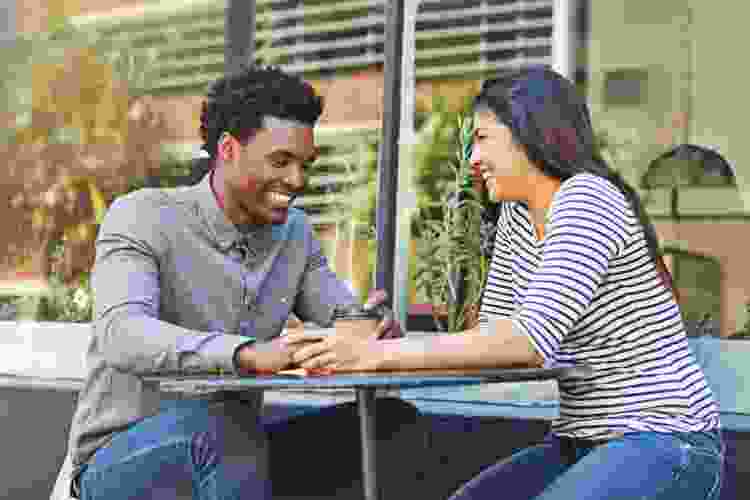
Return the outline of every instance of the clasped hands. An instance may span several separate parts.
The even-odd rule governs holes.
[[[315,372],[356,371],[370,371],[378,368],[383,350],[380,340],[404,337],[401,326],[389,308],[384,308],[385,315],[371,335],[367,337],[345,334],[298,330],[292,329],[285,335],[265,343],[257,343],[246,350],[240,352],[238,358],[239,367],[243,372],[252,373],[275,372],[292,367],[302,368]],[[375,290],[369,296],[364,305],[365,309],[371,309],[384,304],[388,297],[384,290]]]
[[[395,319],[391,310],[386,308],[385,315],[371,335],[365,337],[349,334],[316,332],[292,331],[280,340],[283,344],[293,349],[292,362],[296,366],[316,372],[352,371],[369,371],[377,369],[382,355],[382,343],[378,340],[403,337],[403,332],[400,325]],[[364,306],[367,310],[382,305],[387,299],[387,293],[382,290],[376,290],[370,294]]]

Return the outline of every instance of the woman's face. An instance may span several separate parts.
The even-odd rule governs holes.
[[[528,199],[531,177],[535,170],[522,147],[515,143],[510,129],[499,122],[494,112],[487,110],[474,113],[474,139],[471,160],[472,165],[477,168],[485,181],[489,196],[493,202],[506,201],[524,201]]]

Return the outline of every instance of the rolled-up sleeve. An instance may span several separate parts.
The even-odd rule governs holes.
[[[632,233],[626,213],[628,205],[623,195],[613,186],[605,185],[603,180],[572,180],[559,195],[550,211],[540,265],[534,275],[516,313],[512,317],[514,331],[525,333],[546,362],[554,361],[557,352],[563,340],[589,307],[607,275],[612,259],[623,250]]]
[[[118,199],[114,202],[104,219],[96,243],[96,258],[92,274],[92,287],[94,295],[94,309],[93,332],[99,350],[107,363],[118,370],[138,375],[167,372],[210,372],[218,370],[234,372],[233,356],[238,346],[254,340],[250,337],[225,334],[221,332],[201,332],[181,327],[159,319],[160,295],[160,262],[170,249],[167,241],[160,229],[160,223],[164,215],[158,202],[139,191]]]

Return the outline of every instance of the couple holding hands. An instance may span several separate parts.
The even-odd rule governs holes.
[[[545,67],[512,71],[485,83],[474,101],[474,131],[471,161],[482,176],[491,199],[499,205],[498,228],[478,326],[468,331],[416,339],[403,336],[391,313],[375,326],[340,328],[329,335],[292,329],[280,336],[289,315],[330,327],[337,307],[356,303],[347,286],[332,273],[305,214],[289,205],[304,186],[306,169],[318,157],[312,131],[322,111],[322,100],[308,84],[275,68],[250,67],[213,83],[202,105],[200,132],[213,167],[197,185],[174,189],[143,189],[117,199],[107,213],[98,234],[92,281],[95,299],[93,334],[87,355],[88,377],[80,394],[70,434],[71,494],[82,499],[271,499],[267,439],[259,422],[262,393],[218,394],[202,399],[166,402],[140,376],[161,371],[256,373],[299,367],[313,370],[348,371],[540,366],[555,362],[587,364],[595,370],[584,379],[560,380],[560,413],[545,441],[520,451],[483,471],[453,494],[453,499],[718,499],[725,453],[716,403],[689,346],[668,271],[661,258],[656,232],[635,190],[607,165],[598,152],[587,106],[571,82]],[[415,408],[398,399],[377,400],[384,428],[376,430],[386,470],[400,489],[383,493],[383,498],[423,497],[430,475],[419,467],[429,454]],[[332,477],[358,458],[356,410],[346,405],[289,422],[288,439],[300,439],[299,447],[325,448],[331,437],[316,435],[315,418],[338,419],[342,434],[350,433],[355,445],[326,469]],[[366,309],[382,307],[388,298],[380,290],[371,294]]]

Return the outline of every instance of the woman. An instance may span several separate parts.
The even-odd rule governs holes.
[[[671,280],[659,254],[656,233],[635,191],[610,169],[597,152],[588,109],[571,83],[547,68],[533,68],[485,83],[475,102],[475,137],[471,161],[479,168],[491,196],[501,204],[493,258],[481,308],[482,318],[478,329],[434,338],[363,341],[335,336],[291,335],[286,341],[321,340],[299,348],[294,357],[304,367],[337,370],[382,370],[432,368],[537,366],[553,363],[575,363],[593,366],[594,373],[584,378],[560,380],[560,415],[543,443],[526,449],[482,472],[454,495],[455,500],[483,498],[564,500],[575,499],[717,499],[720,490],[723,453],[717,406],[687,342],[679,307],[671,289]]]

